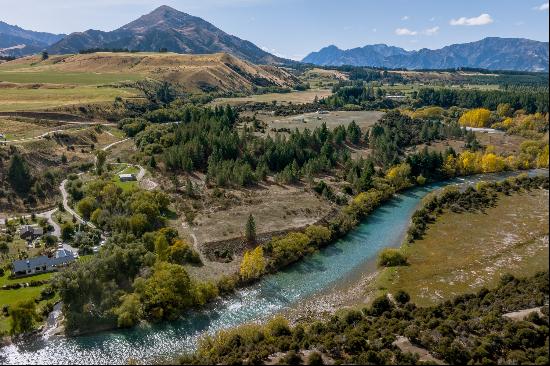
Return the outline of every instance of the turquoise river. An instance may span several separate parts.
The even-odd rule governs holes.
[[[399,194],[376,210],[349,235],[315,254],[281,272],[267,276],[255,285],[238,291],[233,295],[218,301],[204,309],[187,315],[184,320],[141,326],[128,330],[118,330],[71,338],[56,336],[40,336],[27,341],[5,346],[0,349],[0,364],[125,364],[130,359],[145,362],[172,356],[193,350],[201,336],[248,322],[264,320],[279,312],[298,307],[306,300],[315,300],[315,295],[339,285],[343,285],[365,268],[365,263],[373,260],[382,248],[399,246],[408,227],[412,213],[427,193],[450,184],[471,184],[481,180],[492,180],[501,179],[512,174],[483,175],[449,181],[411,189]],[[548,171],[530,171],[530,174],[548,174]]]

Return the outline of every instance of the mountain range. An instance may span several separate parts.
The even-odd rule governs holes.
[[[60,40],[66,35],[62,34],[54,34],[43,32],[36,32],[23,29],[17,26],[11,25],[0,21],[0,56],[10,56],[19,57],[25,55],[33,54],[41,51],[47,48],[47,47]]]
[[[288,64],[296,62],[272,55],[250,42],[224,32],[205,20],[179,11],[167,6],[161,6],[151,12],[115,30],[108,32],[92,29],[67,35],[31,31],[0,22],[0,56],[13,56],[18,57],[46,50],[51,54],[72,54],[91,49],[124,49],[140,51],[157,51],[161,50],[186,54],[203,54],[226,53],[256,64]],[[312,53],[305,57],[301,62],[324,66],[338,66],[345,65],[416,69],[441,69],[465,67],[499,70],[542,71],[549,71],[549,43],[519,38],[505,38],[489,37],[476,42],[450,45],[436,50],[424,49],[409,51],[402,48],[380,44],[371,45],[347,50],[342,50],[333,45]]]
[[[440,49],[432,50],[426,48],[415,51],[408,51],[402,48],[379,44],[345,50],[340,49],[333,45],[324,48],[317,52],[310,53],[301,62],[324,66],[339,66],[343,65],[417,69],[441,69],[465,67],[490,69],[495,70],[544,71],[549,71],[549,43],[519,38],[507,38],[489,37],[476,42],[449,45]]]

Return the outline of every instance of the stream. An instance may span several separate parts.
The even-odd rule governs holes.
[[[264,278],[256,284],[235,293],[208,306],[202,310],[190,313],[182,320],[150,325],[143,325],[127,330],[118,330],[71,338],[46,335],[0,348],[0,364],[126,364],[129,359],[145,362],[193,351],[201,336],[249,322],[265,320],[280,312],[298,308],[307,301],[315,301],[316,295],[346,286],[366,270],[365,264],[373,261],[380,250],[386,247],[399,247],[409,225],[411,216],[423,198],[430,192],[448,185],[467,185],[483,180],[499,180],[516,174],[512,173],[500,173],[461,178],[410,189],[397,195],[377,209],[346,237],[282,271]],[[548,170],[531,170],[529,175],[548,174]]]

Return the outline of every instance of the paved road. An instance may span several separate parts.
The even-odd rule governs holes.
[[[105,151],[116,145],[124,142],[130,139],[131,138],[128,138],[118,141],[112,143],[102,148],[103,151]]]
[[[89,226],[90,227],[95,229],[96,227],[95,225],[90,222],[85,220],[79,215],[69,206],[68,201],[68,193],[66,190],[65,186],[68,180],[69,179],[64,179],[66,180],[63,180],[59,187],[60,190],[62,195],[62,200],[63,206],[67,212],[75,217],[79,222]]]
[[[57,208],[35,215],[38,217],[42,217],[47,219],[49,223],[54,229],[55,230],[51,233],[59,238],[61,237],[61,230],[59,225],[53,220],[52,216],[58,209]]]

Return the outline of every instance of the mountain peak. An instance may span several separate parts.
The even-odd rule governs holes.
[[[50,54],[76,53],[81,50],[94,48],[113,49],[125,48],[140,51],[157,51],[163,49],[176,53],[199,54],[228,53],[254,63],[279,63],[283,60],[263,51],[252,43],[226,33],[205,20],[177,10],[171,7],[164,5],[111,32],[93,31],[89,30],[82,33],[73,33],[49,48]]]
[[[176,9],[166,5],[162,5],[155,9],[145,16],[152,16],[150,15],[168,17],[172,16],[189,15]]]

